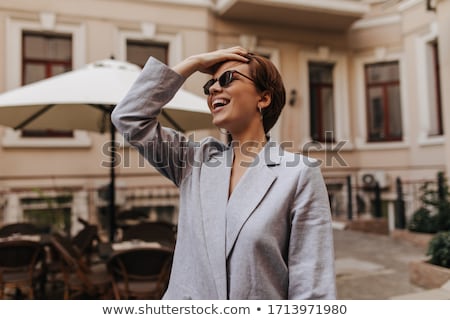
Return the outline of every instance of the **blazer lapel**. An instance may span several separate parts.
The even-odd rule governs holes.
[[[280,160],[281,150],[276,143],[269,141],[254,161],[252,166],[248,168],[233,192],[229,200],[226,212],[226,256],[227,259],[244,224],[264,197],[277,177],[270,167],[280,165]]]
[[[214,275],[218,297],[220,299],[227,299],[227,281],[226,268],[225,245],[225,212],[228,199],[229,181],[231,169],[232,156],[232,150],[230,149],[218,155],[214,156],[203,164],[200,180],[201,206],[208,257],[211,265],[211,269]]]

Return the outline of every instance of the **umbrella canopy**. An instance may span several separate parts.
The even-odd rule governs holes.
[[[139,74],[141,70],[137,65],[125,62],[113,60],[101,60],[88,65],[80,69],[65,73],[15,89],[0,95],[0,125],[16,128],[65,130],[86,130],[100,132],[107,132],[110,121],[105,115],[123,98]],[[205,128],[212,128],[211,117],[206,100],[181,88],[163,110],[163,116],[160,120],[163,125],[174,127],[179,130],[186,131]]]
[[[0,125],[8,126],[17,129],[23,129],[84,130],[100,132],[110,131],[111,144],[111,157],[110,180],[108,196],[109,200],[110,224],[110,240],[114,240],[115,228],[115,131],[110,120],[110,114],[114,107],[125,95],[142,70],[137,65],[114,60],[102,60],[88,65],[80,69],[68,72],[15,89],[0,95]],[[163,108],[160,120],[163,125],[170,126],[181,131],[188,131],[196,129],[212,128],[211,117],[206,100],[184,90],[180,89],[169,103]]]

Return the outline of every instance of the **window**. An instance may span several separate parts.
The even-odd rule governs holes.
[[[25,31],[23,34],[23,52],[22,65],[23,69],[22,78],[22,84],[24,85],[53,76],[68,71],[72,70],[72,42],[71,35],[57,34],[49,34]]]
[[[427,44],[426,60],[427,58],[428,71],[427,80],[429,84],[429,125],[428,136],[436,136],[443,135],[442,113],[441,94],[441,86],[439,70],[440,70],[440,65],[438,55],[438,41],[432,41]]]
[[[72,70],[72,42],[71,35],[57,34],[50,34],[35,32],[30,32],[24,31],[22,35],[23,41],[22,74],[22,84],[26,85],[44,79]],[[22,137],[47,138],[74,137],[73,132],[69,130],[29,130],[25,129],[21,131]]]
[[[24,20],[12,18],[6,20],[5,47],[7,51],[5,63],[5,90],[11,90],[32,82],[46,78],[47,76],[59,74],[62,70],[67,71],[83,67],[86,63],[85,59],[86,51],[86,29],[84,23],[79,24],[72,22],[68,24],[61,21],[54,25],[51,31],[39,21],[28,19]],[[11,148],[84,148],[91,147],[92,143],[90,136],[87,131],[77,130],[70,132],[48,132],[44,134],[40,132],[26,132],[5,128],[1,137],[0,146]],[[44,70],[51,70],[48,74]]]
[[[397,60],[392,62],[385,62],[365,65],[366,90],[367,108],[367,134],[368,142],[397,141],[401,141],[403,133],[402,124],[400,88],[399,65]]]
[[[305,50],[299,51],[299,83],[287,90],[297,89],[302,95],[301,104],[298,121],[302,124],[298,127],[299,143],[299,148],[303,149],[313,141],[326,150],[333,150],[335,146],[348,150],[354,148],[350,131],[349,89],[348,62],[347,52],[333,51],[327,47],[320,47],[315,50]],[[362,88],[359,92],[363,92]]]
[[[310,133],[312,141],[327,142],[334,142],[334,105],[333,82],[333,71],[334,65],[327,63],[318,63],[310,62],[308,65],[309,76],[310,120]]]
[[[23,209],[24,221],[30,222],[39,226],[40,228],[55,231],[61,231],[70,234],[71,226],[71,209],[73,198],[72,194],[68,193],[62,194],[54,194],[50,195],[42,194],[26,197],[22,197],[20,201],[22,209]]]
[[[168,44],[164,43],[154,42],[150,41],[132,40],[127,40],[127,47],[126,49],[127,61],[138,65],[141,67],[143,67],[150,56],[152,56],[166,64],[168,63]]]

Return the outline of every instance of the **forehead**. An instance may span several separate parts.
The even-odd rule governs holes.
[[[244,73],[248,73],[249,69],[249,65],[247,63],[243,63],[238,61],[227,61],[219,66],[219,67],[214,74],[214,78],[216,78],[222,74],[224,72],[230,70],[236,70]]]

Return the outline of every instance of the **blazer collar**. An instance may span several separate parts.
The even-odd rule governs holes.
[[[272,167],[280,165],[281,159],[281,149],[279,145],[273,141],[269,141],[255,159],[252,165],[245,172],[229,199],[226,211],[226,258],[230,254],[234,245],[243,226],[250,217],[256,208],[266,195],[274,181],[278,178]]]
[[[227,284],[226,263],[225,240],[225,228],[226,224],[225,215],[225,211],[227,206],[228,196],[229,184],[233,154],[231,149],[224,150],[224,152],[214,155],[203,163],[200,179],[201,207],[203,218],[203,224],[205,235],[206,245],[211,268],[214,275],[218,299],[227,299]]]

